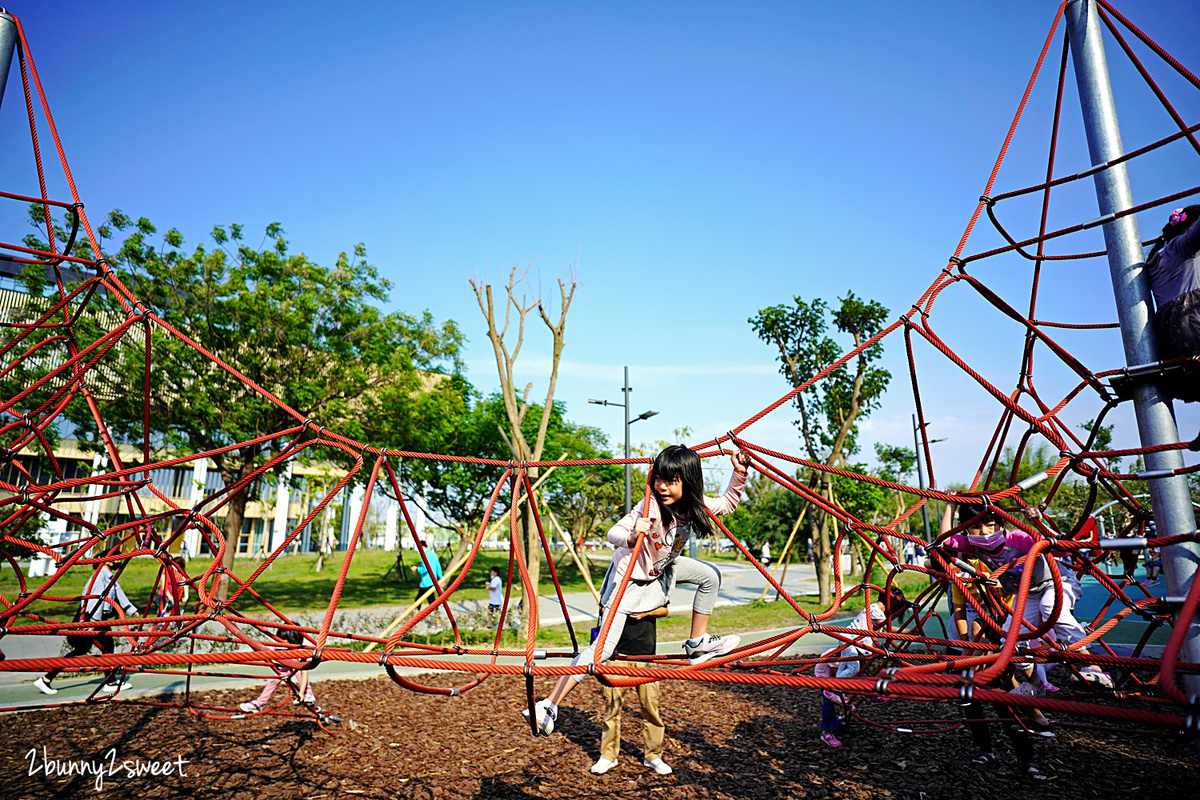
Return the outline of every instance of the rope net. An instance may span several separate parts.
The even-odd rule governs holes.
[[[106,262],[80,200],[20,23],[19,62],[41,194],[37,198],[0,192],[8,202],[44,204],[48,250],[0,242],[0,258],[19,265],[43,264],[54,280],[52,294],[26,318],[11,314],[4,327],[2,376],[22,371],[31,378],[0,404],[0,455],[16,482],[0,482],[0,542],[14,577],[0,584],[0,651],[6,636],[58,637],[106,632],[129,647],[118,654],[0,660],[2,671],[111,670],[222,677],[221,665],[256,665],[267,675],[335,661],[373,664],[409,690],[456,696],[495,674],[525,676],[531,705],[533,677],[589,673],[617,685],[661,679],[771,685],[938,703],[978,701],[1028,707],[1169,731],[1193,726],[1195,718],[1178,678],[1200,666],[1178,661],[1186,626],[1172,624],[1176,612],[1191,620],[1200,597],[1195,581],[1184,598],[1164,601],[1131,577],[1111,578],[1102,564],[1111,549],[1195,543],[1197,533],[1148,539],[1151,515],[1126,484],[1147,474],[1115,472],[1112,460],[1168,449],[1200,449],[1200,440],[1155,448],[1096,450],[1096,437],[1107,414],[1129,397],[1121,383],[1139,379],[1128,370],[1087,364],[1056,341],[1060,331],[1087,332],[1117,326],[1044,320],[1037,307],[1044,266],[1052,262],[1103,258],[1104,252],[1058,251],[1106,219],[1047,229],[1052,191],[1175,143],[1200,153],[1199,124],[1187,125],[1135,55],[1129,39],[1137,40],[1195,91],[1200,81],[1107,3],[1100,2],[1102,20],[1179,129],[1108,164],[1053,177],[1068,50],[1064,34],[1045,181],[993,195],[997,176],[1062,19],[1060,6],[981,197],[953,255],[909,311],[725,435],[695,446],[702,458],[718,457],[734,446],[752,453],[751,468],[797,494],[836,521],[835,554],[849,541],[865,549],[865,575],[886,575],[885,583],[847,583],[834,557],[831,606],[808,613],[718,519],[717,528],[796,612],[794,627],[696,667],[679,654],[642,657],[638,666],[567,664],[579,647],[555,569],[532,468],[582,469],[629,460],[512,462],[383,449],[325,428],[255,384],[140,303]],[[904,345],[920,430],[925,430],[924,390],[916,369],[918,347],[929,346],[996,402],[1000,415],[969,492],[954,497],[765,448],[753,440],[754,426],[883,341],[900,338]],[[435,580],[430,605],[406,618],[394,631],[374,636],[335,630],[332,624],[378,485],[391,490],[427,569],[430,564],[404,500],[397,474],[407,460],[461,461],[502,469],[460,570],[447,580]],[[242,480],[181,507],[158,479],[163,470],[209,458],[215,451],[156,461],[148,409],[158,364],[152,331],[194,348],[220,370],[287,412],[295,422],[284,429],[225,449],[268,444],[275,455]],[[499,501],[513,509],[528,503],[574,646],[557,651],[538,648],[538,608],[530,604],[523,648],[500,649],[515,580],[534,596],[522,546],[509,547],[508,586],[492,646],[465,646],[451,602],[472,572]],[[1046,554],[1053,581],[1054,608],[1038,627],[1022,622],[1032,571],[1026,569],[1011,601],[973,589],[1020,563],[986,576],[966,570],[935,545],[927,565],[905,563],[904,547],[928,544],[908,529],[908,521],[931,503],[965,499],[988,504],[1008,528],[1028,531],[1037,541],[1027,560]],[[312,460],[337,451],[355,459],[351,467],[248,576],[221,567],[230,542],[218,519],[233,495],[300,455]],[[254,583],[344,489],[365,482],[365,500],[351,531],[336,583],[319,624],[300,625],[257,592]],[[934,326],[942,294],[972,291],[998,316],[1019,325],[1025,337],[1015,383],[1004,389],[954,351]],[[170,552],[191,535],[209,552],[180,573],[196,597],[194,613],[167,600],[131,616],[110,599],[103,619],[79,619],[80,603],[105,596],[107,587],[89,585],[81,592],[61,588],[103,563],[117,581],[135,558],[158,561],[155,591],[173,580]],[[145,351],[144,406],[141,463],[124,462],[88,383],[123,346]],[[53,434],[68,404],[87,403],[106,445],[107,466],[88,475],[65,474]],[[1080,689],[1050,697],[1009,694],[997,679],[1017,664],[1060,665],[1078,676],[1091,664],[1117,676],[1114,691],[1079,680]],[[878,524],[859,519],[818,487],[820,476],[868,482],[908,499],[897,518]],[[874,602],[907,570],[928,577],[928,586],[876,631],[838,625],[849,599]],[[1065,645],[1048,635],[1064,606],[1067,572],[1092,579],[1108,594],[1080,642]],[[1027,516],[1024,492],[1048,480],[1043,508],[1051,505],[1069,475],[1086,481],[1088,498],[1077,518],[1056,525],[1047,514]],[[1005,255],[1030,262],[1028,300],[1021,311],[978,277],[978,268]],[[938,605],[954,586],[965,593],[990,635],[974,643],[952,639]],[[39,107],[71,193],[68,200],[49,198],[39,142]],[[124,313],[95,338],[83,337],[78,323],[90,313],[99,291],[117,298]],[[106,527],[76,509],[81,493],[93,500],[119,498],[126,520]],[[1028,449],[1044,443],[1059,454],[1056,463],[1032,479],[1017,481],[1016,469]],[[1036,233],[1019,233],[1001,212],[1022,197],[1040,204]],[[1092,511],[1115,500],[1128,520],[1113,540],[1099,538]],[[434,614],[446,614],[453,645],[414,642],[413,629]],[[1035,386],[1035,356],[1072,376],[1066,391],[1055,394]],[[972,231],[985,214],[1005,244],[982,252],[963,254]],[[64,522],[73,534],[57,544],[24,533],[39,516]],[[1104,638],[1125,619],[1149,623],[1133,647],[1114,648]],[[952,719],[871,722],[903,730],[933,733],[958,726]],[[1093,409],[1091,435],[1082,438],[1062,419],[1066,409]],[[1199,192],[1194,186],[1123,211],[1121,215],[1162,207]],[[238,716],[238,710],[194,704],[190,688],[177,702],[204,716]],[[433,670],[467,674],[459,686],[433,686],[422,676]],[[17,553],[52,563],[46,576],[29,575]],[[50,212],[69,214],[72,224],[65,241],[56,236]],[[39,473],[17,456],[43,452],[52,469]],[[1159,628],[1171,631],[1162,653],[1146,645]],[[998,468],[1005,445],[1016,446],[1010,475]],[[90,244],[91,258],[73,255],[80,232]],[[837,677],[836,666],[854,661],[860,666],[851,677]],[[512,542],[520,541],[515,515],[508,516]],[[301,644],[284,641],[283,631],[299,631]],[[934,472],[927,437],[921,455]],[[817,638],[820,655],[802,647]],[[109,699],[97,689],[85,702]],[[1165,366],[1189,370],[1184,358]],[[1173,472],[1192,475],[1200,463]]]

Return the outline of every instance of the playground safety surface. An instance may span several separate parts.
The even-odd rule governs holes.
[[[277,713],[242,719],[207,719],[182,708],[131,702],[0,715],[0,795],[6,798],[90,797],[141,798],[431,798],[893,798],[897,800],[1134,797],[1200,797],[1200,768],[1192,742],[1125,729],[1058,726],[1056,738],[1035,741],[1036,762],[1051,779],[1039,785],[1015,774],[1012,752],[1004,734],[995,726],[997,762],[983,769],[969,763],[974,751],[964,728],[934,735],[905,734],[865,724],[853,724],[836,750],[819,743],[819,695],[787,688],[678,682],[664,683],[661,707],[667,726],[665,759],[675,772],[661,777],[641,765],[641,728],[635,692],[628,692],[620,764],[602,777],[587,771],[599,754],[601,700],[596,682],[588,679],[560,710],[557,730],[550,738],[534,738],[519,714],[524,705],[524,679],[495,676],[462,696],[450,698],[411,694],[382,679],[315,683],[319,704],[345,719],[323,732],[311,715],[294,715],[290,701]],[[955,707],[897,700],[883,705],[858,704],[863,716],[879,723],[956,716]],[[82,761],[107,764],[116,763],[97,793],[94,774],[47,777],[43,765]],[[194,696],[194,703],[225,708],[254,696],[258,686],[249,682],[243,692],[216,691]],[[174,762],[183,758],[185,775],[132,776],[120,765]],[[552,684],[538,679],[535,690],[543,697]],[[30,776],[31,748],[37,771]]]

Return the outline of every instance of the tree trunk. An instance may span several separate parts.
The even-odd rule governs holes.
[[[819,591],[819,604],[823,606],[832,605],[831,571],[832,559],[831,546],[828,525],[828,514],[821,510],[817,527],[816,543],[814,547],[814,555]]]
[[[249,487],[245,487],[239,492],[232,496],[227,508],[224,527],[224,534],[226,542],[225,552],[222,558],[222,565],[227,571],[232,569],[239,544],[249,492]],[[227,599],[229,592],[229,577],[227,572],[221,574],[217,588],[217,597],[222,603]],[[237,481],[226,478],[227,485]]]
[[[526,611],[525,624],[527,630],[533,619],[533,612],[538,602],[541,559],[542,554],[540,538],[538,534],[531,505],[527,504],[519,528],[523,533],[526,544],[526,550],[527,568],[533,593],[533,597],[525,596]]]
[[[319,572],[323,571],[326,559],[334,550],[335,538],[333,534],[334,528],[331,518],[334,513],[335,506],[331,502],[317,517],[318,543],[318,554],[313,570]],[[337,507],[340,517],[340,506]]]

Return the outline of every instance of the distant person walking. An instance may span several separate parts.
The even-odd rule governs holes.
[[[99,622],[107,618],[116,618],[118,606],[129,616],[140,616],[140,610],[130,601],[107,565],[98,560],[93,566],[94,572],[83,591],[80,608],[75,618],[75,622],[86,621]],[[86,656],[94,645],[102,654],[109,655],[115,653],[115,641],[109,626],[93,629],[77,629],[66,636],[67,643],[72,649],[65,657],[72,658]],[[124,680],[124,669],[117,667],[108,671],[101,692],[115,694],[131,687],[130,683]],[[53,695],[59,691],[51,685],[62,669],[58,668],[51,670],[34,682],[35,687],[44,694]]]
[[[490,577],[487,583],[487,587],[489,596],[488,613],[489,621],[494,628],[495,623],[495,616],[500,612],[503,601],[504,591],[504,583],[500,576],[500,570],[496,567],[492,567],[490,571]]]
[[[418,601],[426,590],[434,586],[434,580],[440,580],[443,575],[442,567],[435,548],[430,548],[426,540],[421,540],[421,546],[433,573],[432,578],[423,561],[410,569],[417,572],[419,579],[415,597]]]

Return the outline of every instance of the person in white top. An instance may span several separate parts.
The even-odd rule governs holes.
[[[94,572],[82,593],[80,610],[76,621],[99,621],[116,615],[116,609],[120,607],[128,616],[141,616],[141,610],[131,602],[106,564],[98,559],[93,565]],[[109,627],[94,629],[77,629],[65,637],[72,650],[65,657],[70,658],[84,656],[95,646],[104,654],[112,654],[115,650],[115,643]],[[124,680],[124,670],[118,667],[109,671],[101,691],[111,695],[131,687],[130,683]],[[51,685],[61,669],[52,669],[33,683],[44,694],[55,694],[59,691]]]
[[[504,590],[504,586],[498,567],[492,567],[490,571],[490,577],[487,584],[489,598],[488,611],[489,620],[494,619],[494,615],[500,611],[503,602]]]

